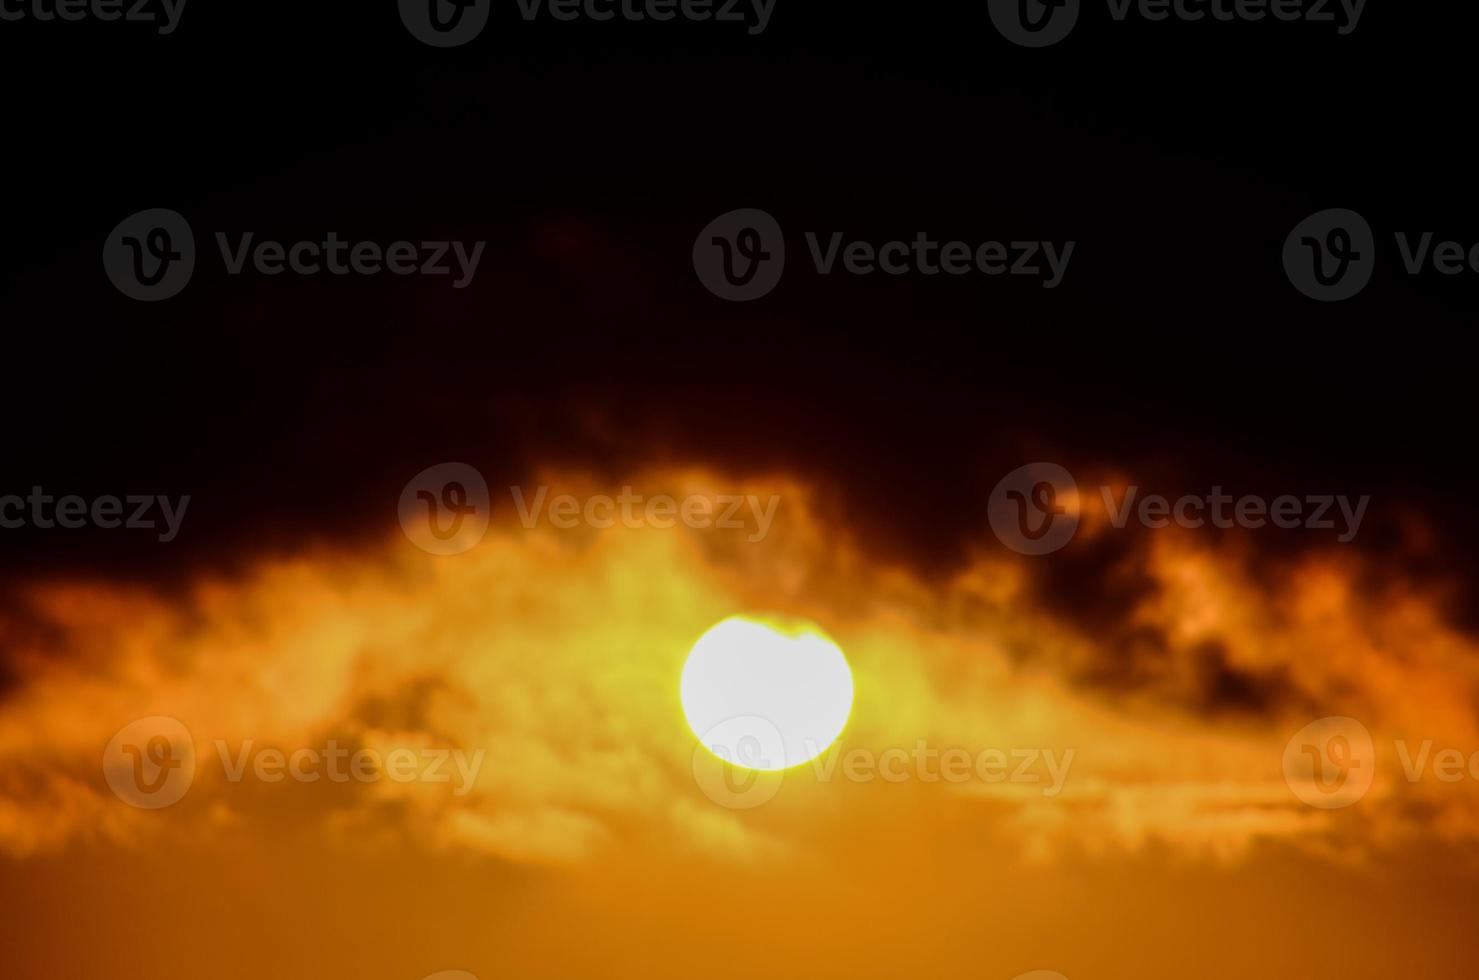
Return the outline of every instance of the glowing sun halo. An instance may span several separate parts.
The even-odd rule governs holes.
[[[710,752],[727,762],[750,769],[775,771],[805,763],[821,754],[841,733],[849,717],[853,698],[853,681],[847,661],[839,646],[814,624],[736,615],[716,624],[698,639],[688,657],[681,679],[681,701],[690,727]]]

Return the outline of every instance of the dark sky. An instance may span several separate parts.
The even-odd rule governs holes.
[[[1460,7],[1371,2],[1349,38],[1327,25],[1114,22],[1092,2],[1068,41],[1036,52],[1006,43],[977,2],[944,5],[779,0],[767,31],[754,38],[735,25],[523,22],[507,2],[478,41],[447,52],[414,41],[390,4],[322,3],[192,3],[169,38],[137,25],[0,23],[7,201],[0,251],[6,334],[4,492],[192,494],[186,531],[167,549],[124,533],[4,531],[0,573],[12,581],[59,569],[163,577],[384,528],[403,482],[422,467],[457,458],[513,481],[544,460],[622,471],[657,459],[797,471],[832,488],[872,546],[925,567],[948,567],[985,526],[984,499],[1000,474],[1035,458],[1155,476],[1172,492],[1220,484],[1253,492],[1373,494],[1371,547],[1398,550],[1403,515],[1417,511],[1438,531],[1434,563],[1467,576],[1474,543],[1470,331],[1479,276],[1404,276],[1391,241],[1399,229],[1479,244],[1471,165],[1473,16]],[[486,240],[479,278],[459,292],[442,279],[229,277],[208,261],[179,298],[138,304],[112,289],[99,261],[104,237],[125,215],[156,206],[185,213],[207,253],[216,230],[276,239]],[[1074,239],[1073,273],[1054,291],[1012,279],[818,276],[807,266],[802,231],[863,238]],[[1294,292],[1279,263],[1283,240],[1297,220],[1329,206],[1361,211],[1384,249],[1372,286],[1353,301],[1322,306]],[[793,260],[779,289],[755,304],[725,304],[701,288],[690,263],[694,235],[719,213],[763,207],[786,227]]]

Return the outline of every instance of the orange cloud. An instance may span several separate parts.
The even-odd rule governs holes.
[[[1349,857],[1426,834],[1473,844],[1478,781],[1405,780],[1394,740],[1479,750],[1472,709],[1475,644],[1443,619],[1437,600],[1393,583],[1375,601],[1360,587],[1371,571],[1355,551],[1310,555],[1275,566],[1181,530],[1141,534],[1103,574],[1136,583],[1117,615],[1095,622],[1066,618],[1043,590],[1048,561],[988,551],[944,582],[878,563],[827,518],[814,490],[789,479],[732,486],[713,474],[674,469],[629,480],[649,493],[780,495],[773,528],[759,542],[750,529],[525,527],[505,500],[486,539],[461,556],[435,557],[416,550],[397,528],[377,547],[268,563],[237,579],[201,581],[179,596],[105,583],[53,582],[36,585],[4,628],[15,683],[0,708],[0,847],[18,857],[56,852],[83,838],[124,846],[166,832],[203,839],[239,822],[290,821],[343,848],[392,842],[525,864],[574,866],[646,850],[746,861],[827,838],[826,828],[972,808],[1031,859],[1135,853],[1153,846],[1233,862],[1270,840]],[[1014,767],[1035,752],[1018,779],[855,779],[804,766],[787,774],[775,800],[755,809],[727,809],[706,796],[693,771],[694,742],[677,701],[678,674],[691,643],[714,622],[739,611],[775,611],[821,622],[849,655],[858,688],[853,718],[825,765],[856,751],[1002,753]],[[1380,777],[1360,807],[1315,811],[1292,795],[1280,765],[1286,740],[1305,723],[1328,713],[1357,716],[1375,733]],[[165,811],[136,810],[115,797],[102,779],[102,749],[122,726],[153,714],[179,719],[192,735],[198,770],[185,798]],[[223,760],[330,747],[387,758],[481,753],[481,766],[457,780],[262,781],[252,772],[233,783]],[[546,482],[579,495],[605,489],[577,475],[551,475]],[[1045,794],[1048,757],[1065,769],[1059,793]]]

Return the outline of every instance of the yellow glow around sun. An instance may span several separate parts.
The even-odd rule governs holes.
[[[735,615],[710,628],[695,644],[684,667],[681,684],[682,705],[690,727],[704,746],[721,760],[750,770],[777,771],[802,764],[821,754],[840,735],[847,722],[853,699],[853,679],[846,659],[839,646],[814,623]]]

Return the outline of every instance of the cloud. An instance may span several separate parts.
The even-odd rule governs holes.
[[[1475,842],[1476,784],[1402,779],[1392,739],[1432,739],[1436,746],[1476,749],[1474,641],[1446,622],[1437,599],[1399,581],[1373,589],[1370,562],[1349,548],[1270,561],[1228,544],[1174,529],[1133,537],[1088,583],[1127,598],[1110,613],[1076,619],[1050,591],[1053,563],[988,549],[943,581],[873,561],[848,530],[830,522],[815,490],[791,480],[731,482],[710,473],[674,469],[629,480],[649,492],[780,494],[774,529],[758,544],[745,530],[524,528],[506,507],[480,545],[457,557],[429,557],[393,529],[380,547],[264,564],[234,580],[200,580],[180,595],[79,580],[36,584],[2,626],[13,683],[0,706],[0,847],[17,856],[51,853],[83,838],[132,846],[164,832],[208,837],[225,827],[290,819],[338,846],[387,841],[525,864],[574,865],[650,848],[738,860],[781,853],[839,823],[928,822],[935,802],[971,807],[1032,860],[1167,847],[1192,855],[1237,861],[1261,841],[1288,841],[1321,853],[1360,854],[1430,832],[1466,845]],[[806,767],[789,774],[779,797],[754,811],[724,810],[703,795],[691,771],[694,745],[677,699],[679,669],[692,642],[715,621],[745,610],[804,616],[824,625],[850,656],[858,701],[838,749],[915,747],[1075,752],[1062,794],[1049,800],[1033,782],[910,784],[820,782]],[[229,783],[217,751],[319,749],[331,743],[386,754],[398,748],[486,753],[465,794],[442,782]],[[1280,768],[1285,741],[1305,723],[1328,713],[1357,716],[1377,735],[1381,779],[1353,811],[1312,811],[1291,795]],[[111,795],[101,775],[101,751],[121,726],[154,714],[180,719],[193,735],[199,768],[186,799],[168,811],[137,811]],[[548,482],[575,493],[616,490],[557,473]]]

